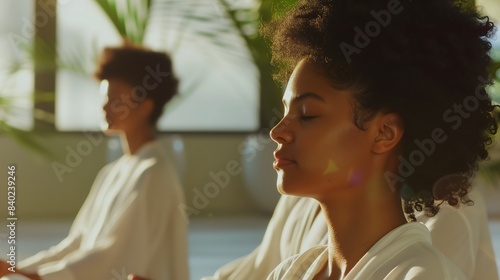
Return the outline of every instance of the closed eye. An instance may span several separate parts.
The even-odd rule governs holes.
[[[301,121],[310,121],[318,117],[319,116],[309,115],[303,115],[300,117]]]

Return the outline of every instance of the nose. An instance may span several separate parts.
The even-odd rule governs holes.
[[[110,104],[108,103],[110,103],[108,99],[106,99],[104,103],[102,108],[103,112],[107,112],[107,108],[108,109]]]
[[[280,122],[273,127],[270,132],[270,136],[272,140],[279,144],[284,144],[292,142],[293,138],[293,135],[288,125],[289,125],[289,121],[286,116],[284,118],[280,120]]]

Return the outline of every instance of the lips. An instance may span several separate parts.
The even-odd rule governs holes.
[[[291,165],[296,164],[296,161],[292,159],[292,157],[281,151],[275,151],[274,154],[275,162],[274,160],[273,167],[276,169],[282,169],[286,167]]]

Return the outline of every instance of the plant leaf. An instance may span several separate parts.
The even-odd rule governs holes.
[[[142,44],[145,33],[152,3],[152,0],[95,0],[98,5],[108,17],[121,36],[137,44]]]

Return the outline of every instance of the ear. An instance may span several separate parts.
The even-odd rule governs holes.
[[[140,115],[145,119],[149,119],[150,116],[154,108],[154,102],[152,99],[148,98],[146,98],[146,99],[140,102],[138,108],[136,108],[140,111]]]
[[[376,135],[373,142],[372,148],[372,152],[377,154],[381,154],[389,152],[397,147],[401,139],[404,132],[404,126],[402,118],[398,114],[394,113],[380,113],[376,118]]]

